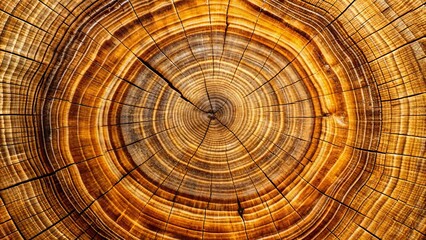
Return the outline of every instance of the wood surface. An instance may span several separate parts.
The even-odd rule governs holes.
[[[426,239],[426,6],[423,0],[344,0],[340,1],[318,0],[100,0],[9,0],[0,2],[0,238],[17,239]]]

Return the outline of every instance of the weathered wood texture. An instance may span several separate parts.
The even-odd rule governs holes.
[[[424,0],[354,0],[350,1],[294,0],[285,1],[209,0],[113,0],[109,1],[49,0],[7,0],[0,3],[0,238],[18,239],[91,238],[199,239],[425,239],[426,229],[426,12]]]

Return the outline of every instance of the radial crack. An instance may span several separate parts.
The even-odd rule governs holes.
[[[237,211],[241,218],[243,222],[245,229],[246,229],[245,225],[245,221],[243,216],[244,210],[244,208],[242,208],[240,200],[238,196],[237,190],[235,184],[234,178],[230,167],[229,160],[228,156],[226,152],[228,151],[227,147],[226,147],[228,144],[225,145],[226,150],[225,152],[226,160],[228,168],[229,173],[231,177],[231,179],[235,193],[235,196],[237,200],[238,207]],[[246,236],[248,240],[248,235],[246,231]],[[224,140],[225,141],[226,141],[225,137]]]
[[[163,149],[160,149],[149,157],[146,160],[139,164],[134,167],[134,168],[127,172],[123,175],[107,190],[98,196],[77,214],[81,215],[82,214],[89,209],[92,205],[111,191],[117,185],[125,178],[131,174],[134,171],[140,167],[149,160],[153,157],[160,151]],[[75,210],[77,209],[73,209],[73,210],[69,212],[56,222],[36,234],[35,236],[31,237],[31,239],[37,238],[39,236],[53,227],[57,224],[61,222],[72,214],[78,211]]]
[[[270,179],[264,171],[253,158],[250,152],[247,148],[234,132],[230,129],[218,119],[217,119],[219,123],[225,127],[228,131],[234,135],[234,136],[242,146],[248,154],[250,158],[256,166],[263,174],[265,177],[272,185],[277,191],[288,203],[298,216],[302,219],[304,219],[303,218],[294,207],[287,198],[279,189],[277,185]]]
[[[227,34],[230,23],[229,25],[229,16],[230,0],[228,0],[227,7],[226,6],[225,21],[225,25],[223,41],[221,55],[219,61],[219,68],[221,68],[221,66],[223,58],[226,42]]]
[[[205,224],[207,217],[207,209],[208,209],[212,198],[213,184],[213,175],[214,174],[210,173],[210,192],[209,199],[207,203],[206,208],[204,210],[204,217],[202,231],[202,239],[204,239],[205,229]]]
[[[200,69],[203,76],[204,85],[206,93],[211,109],[213,109],[213,105],[212,105],[208,90],[205,76],[204,71],[194,53],[190,44],[188,36],[179,13],[176,7],[174,0],[172,0],[172,3],[177,16],[179,20],[185,36],[188,46],[193,57],[197,63]]]
[[[247,43],[240,58],[236,68],[235,69],[231,80],[229,84],[232,84],[233,81],[243,58],[251,42],[259,20],[260,16],[262,13],[264,9],[264,6],[262,5],[256,18],[256,20],[252,31],[248,42]],[[265,1],[263,1],[263,4],[265,4]]]
[[[252,40],[253,36],[257,26],[260,16],[262,13],[264,9],[264,5],[262,5],[257,16],[253,29],[250,36],[249,40],[246,45],[240,58],[236,68],[235,68],[231,81],[227,83],[228,87],[233,82],[237,71],[239,67],[247,49]],[[228,26],[228,13],[227,11],[226,18],[226,23],[225,36],[226,38],[226,33]],[[215,110],[215,112],[219,111],[226,103],[229,100],[225,99],[225,101],[219,108]],[[263,4],[265,4],[265,1],[263,1]],[[225,41],[224,44],[225,46]],[[221,60],[222,62],[222,57]],[[223,54],[222,55],[223,57]]]
[[[196,149],[188,161],[185,167],[185,172],[179,185],[174,194],[173,200],[172,201],[172,205],[170,209],[170,210],[166,224],[164,228],[164,233],[162,237],[163,240],[170,220],[171,215],[173,211],[174,206],[176,202],[176,198],[178,195],[179,190],[188,172],[188,167],[191,161],[203,143],[206,137],[210,127],[212,119],[211,121],[210,119],[208,125],[206,129],[203,137]]]
[[[203,110],[196,105],[183,95],[183,94],[179,89],[175,87],[171,81],[167,79],[164,75],[159,72],[148,63],[142,59],[138,57],[139,60],[149,69],[157,75],[168,84],[169,87],[179,94],[181,98],[192,105],[199,110],[206,113],[207,112]]]
[[[238,207],[237,211],[238,213],[242,219],[245,228],[245,220],[243,215],[244,213],[244,209],[242,206],[238,196],[235,184],[234,179],[230,166],[228,157],[226,153],[229,150],[226,148],[225,154],[228,168],[231,178],[236,196]],[[275,222],[274,218],[272,217],[272,213],[269,207],[269,204],[263,200],[253,180],[246,170],[245,172],[248,176],[255,190],[257,195],[263,204],[266,205],[266,209],[267,209],[275,229],[279,237],[280,238],[281,238],[280,234],[276,225]],[[248,240],[248,235],[246,230],[245,229],[247,238]],[[224,146],[227,147],[228,143]],[[226,127],[226,126],[221,123],[222,125]],[[224,140],[226,142],[227,142],[225,138]]]
[[[306,44],[305,43],[299,52],[294,56],[292,60],[291,60],[273,76],[268,80],[252,91],[247,95],[249,95],[261,88],[265,86],[267,84],[274,79],[290,65],[298,58],[308,45],[310,45],[313,40],[319,35],[327,28],[337,20],[343,13],[347,11],[347,9],[357,0],[353,0],[350,4],[348,4],[344,10],[335,18],[324,27],[320,30],[312,37],[308,40]]]

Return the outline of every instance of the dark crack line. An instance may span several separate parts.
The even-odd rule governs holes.
[[[277,187],[263,171],[254,160],[249,152],[248,152],[246,147],[242,143],[236,136],[234,133],[233,133],[234,135],[241,144],[246,150],[248,154],[253,161],[259,169],[263,172],[266,177],[272,184],[280,195],[285,199],[290,206],[297,214],[301,219],[304,219],[297,211],[292,205],[288,199],[282,194]],[[267,202],[263,202],[263,200],[260,196],[259,192],[258,192],[256,187],[255,187],[260,199],[261,199],[262,203],[264,203],[267,207],[268,211],[273,223],[275,228],[277,232],[280,237],[281,238],[280,234],[273,218]],[[295,158],[284,150],[282,151],[286,153],[297,162],[304,166],[303,164],[302,164]],[[270,153],[277,157],[279,157],[277,155],[270,150],[266,148]],[[254,185],[254,183],[250,175],[248,175],[251,180],[253,185]],[[296,223],[297,227],[300,229],[301,229],[299,225],[299,224]],[[231,132],[232,134],[232,131],[230,131]]]
[[[267,62],[271,56],[273,52],[273,50],[274,52],[277,46],[279,41],[281,40],[282,34],[280,34],[280,35],[275,43],[273,48],[270,51],[267,57],[263,63],[262,66],[257,73],[254,78],[254,79],[258,79],[257,78],[260,74],[264,68]]]
[[[181,98],[185,101],[189,103],[199,110],[205,113],[207,113],[207,112],[203,110],[196,105],[183,95],[183,94],[180,90],[175,87],[171,81],[167,79],[164,75],[159,72],[149,64],[149,63],[142,59],[138,57],[139,60],[149,69],[157,75],[168,84],[169,87],[179,94]]]
[[[179,164],[178,163],[180,162],[176,162],[175,164],[166,177],[162,180],[160,184],[158,185],[157,186],[156,190],[152,193],[148,200],[140,211],[138,216],[138,220],[139,219],[146,206],[148,205],[154,196],[156,196],[157,193],[159,189],[163,186],[167,179],[169,179],[169,178]],[[182,159],[183,155],[183,153],[182,152],[178,159]],[[161,230],[157,230],[156,235],[157,237],[158,231],[160,231]]]
[[[367,85],[356,88],[334,92],[326,94],[316,95],[312,97],[300,99],[290,102],[281,103],[281,104],[264,105],[256,107],[254,108],[268,108],[275,107],[292,105],[306,101],[323,98],[326,97],[336,95],[353,92],[354,90],[367,89],[367,90],[371,87]],[[418,94],[402,97],[403,98],[407,98],[418,95],[419,95],[423,94],[422,93]],[[281,88],[282,89],[287,87],[290,85],[287,85]],[[300,81],[296,81],[291,84],[291,85],[296,83]],[[399,99],[392,99],[388,101],[397,100]],[[380,102],[373,102],[378,104]],[[275,92],[270,92],[270,94],[274,93]]]
[[[307,98],[301,100],[308,100],[317,98],[321,97],[330,96],[336,94],[348,92],[352,92],[355,90],[357,90],[367,88],[367,90],[370,86],[368,85],[364,85],[366,86],[361,86],[356,88],[352,88],[347,90],[343,90],[338,92],[334,92],[327,94],[317,95],[313,97]],[[308,79],[320,73],[319,71],[312,73],[304,77],[296,79],[296,80],[279,88],[278,90],[283,90],[296,84],[300,82],[305,86],[305,85],[303,80]],[[276,91],[272,91],[267,94],[272,94],[276,93]],[[244,96],[244,98],[248,97],[252,92]],[[355,66],[354,68],[350,68],[350,70],[353,70],[357,68]],[[288,103],[283,103],[285,104],[278,104],[281,105],[288,105]],[[300,100],[296,100],[298,101],[293,101],[295,102],[302,101]],[[366,65],[366,62],[365,64],[362,65]]]
[[[384,54],[374,59],[375,60],[368,61],[369,64],[378,60],[390,54],[394,54],[396,52],[400,49],[419,41],[426,38],[425,36],[424,36],[417,38],[403,44],[391,50],[391,51]]]
[[[341,240],[333,231],[329,229],[328,225],[325,227],[336,239]]]
[[[168,174],[161,182],[157,187],[155,191],[153,192],[148,200],[140,211],[139,214],[138,218],[139,220],[140,216],[144,210],[145,208],[150,202],[154,196],[156,196],[157,193],[159,189],[163,186],[165,182],[171,175],[174,171],[178,165],[178,162],[175,163],[175,164]],[[179,158],[180,158],[184,155],[183,154],[182,152]],[[157,232],[158,234],[158,231]]]
[[[39,2],[48,8],[49,8],[49,10],[53,12],[59,16],[65,19],[67,17],[61,14],[61,13],[56,11],[55,9],[48,5],[42,0],[38,0],[38,2]],[[65,7],[64,7],[62,3],[58,2],[57,3],[59,4],[71,14],[74,16],[75,16],[74,14]],[[64,19],[64,24],[68,26],[71,26],[69,25],[65,22],[65,21]]]
[[[86,239],[82,236],[85,235],[90,235],[87,232],[90,230],[88,229],[93,229],[93,225],[92,227],[93,221],[89,223],[87,220],[83,219],[83,220],[87,225],[88,226],[84,229],[81,229],[81,233],[77,236],[76,237],[75,239],[81,240],[82,239]],[[81,219],[83,217],[80,215],[75,219],[73,220],[77,222],[77,219]],[[90,238],[92,239],[95,237]]]
[[[243,216],[244,212],[244,208],[242,208],[240,200],[237,198],[237,200],[238,210],[237,208],[238,213],[243,220],[244,218]]]
[[[148,63],[144,60],[136,55],[132,50],[119,39],[112,34],[105,26],[99,22],[97,23],[113,38],[119,42],[123,46],[131,53],[143,64],[150,70],[153,72],[163,80],[167,83],[168,83],[169,87],[179,94],[181,98],[195,107],[201,111],[206,112],[204,111],[194,104],[187,98],[183,95],[181,91],[176,88],[168,79],[154,68]],[[163,55],[180,71],[180,70],[163,52],[158,46],[152,37],[146,29],[140,20],[133,7],[133,6],[129,0],[129,4],[130,4],[138,19],[143,28],[151,38],[154,42],[154,43]],[[91,13],[89,15],[92,17]],[[132,84],[131,82],[128,83]]]
[[[86,55],[85,51],[81,51],[80,47],[77,48],[71,50],[75,50],[75,52],[62,52],[60,53],[61,61],[61,63],[64,56],[65,55],[72,57],[78,53],[80,53],[93,64],[97,66],[104,71],[109,73],[116,78],[121,80],[132,86],[133,86],[144,92],[151,94],[155,94],[139,86],[127,79],[122,77],[111,71],[98,62],[94,59]],[[87,33],[83,31],[79,31],[77,32],[82,34],[89,39],[91,43],[95,43],[95,44],[100,47],[103,45],[98,42],[91,36],[90,36],[88,32]],[[112,37],[118,41],[127,49],[135,56],[136,56],[127,46],[109,32],[109,30],[105,28],[102,24],[98,24]],[[83,77],[85,76],[79,72],[75,72],[75,68],[69,68],[69,63],[65,69],[66,70],[72,70],[74,74],[76,74],[80,75]],[[91,79],[95,80],[95,82],[100,82],[100,83],[104,82],[104,79],[98,79],[94,77],[96,76],[92,76]],[[83,44],[85,39],[82,39],[79,43],[79,44]],[[76,32],[75,38],[76,38],[80,37],[79,36]]]
[[[221,55],[219,61],[219,67],[220,69],[223,61],[223,59],[225,48],[226,42],[228,29],[230,24],[229,23],[229,16],[230,0],[228,0],[225,16],[225,23],[224,36],[223,40],[222,49]],[[215,77],[214,74],[213,77]]]
[[[155,73],[168,84],[170,88],[171,88],[179,94],[181,98],[192,105],[199,110],[203,112],[206,112],[200,108],[192,102],[186,97],[184,95],[181,91],[174,86],[172,82],[154,68],[144,60],[139,57],[136,57],[145,65],[152,71]],[[180,73],[180,74],[184,75],[180,69],[177,66],[163,51],[158,45],[151,34],[148,31],[134,8],[134,7],[130,0],[129,1],[129,3],[140,24],[145,31],[149,36],[159,50],[172,64],[172,65],[176,67]],[[130,49],[128,50],[133,53]],[[173,5],[174,7],[174,3],[173,1]],[[191,51],[192,53],[192,48]]]
[[[375,239],[382,239],[380,238],[376,235],[370,231],[366,228],[364,227],[360,224],[356,223],[356,221],[352,222],[354,223],[364,230],[365,231],[371,235],[374,236]]]
[[[247,228],[245,220],[242,215],[241,213],[241,218],[243,223],[244,229],[246,235],[246,239],[248,240],[249,238],[247,230]]]
[[[290,65],[295,61],[306,48],[307,46],[311,44],[312,41],[326,29],[330,26],[341,16],[349,9],[356,0],[353,0],[342,12],[329,23],[319,31],[314,36],[310,38],[307,42],[301,49],[293,59],[289,61],[286,65],[273,76],[268,80],[258,87],[256,88],[247,95],[250,95],[259,89],[263,87],[267,84],[274,79]]]
[[[415,12],[419,9],[423,7],[425,7],[426,3],[423,3],[416,7],[398,16],[398,18],[394,18],[394,19],[381,26],[380,28],[376,29],[375,30],[375,31],[368,34],[364,36],[361,34],[362,37],[361,37],[360,41],[362,41],[368,38],[372,35],[380,31],[393,24],[397,21],[401,20],[403,18],[408,14]],[[359,29],[356,30],[357,33],[359,33],[359,31],[362,27],[360,25]],[[363,25],[369,22],[367,21],[366,20],[363,24]],[[369,8],[367,7],[363,10],[367,10]],[[349,36],[352,37],[352,36],[353,35]]]
[[[227,129],[238,141],[248,154],[250,158],[257,167],[264,175],[266,178],[272,185],[283,198],[300,218],[300,219],[304,219],[297,211],[294,207],[290,202],[278,188],[275,183],[271,180],[263,170],[253,158],[252,156],[246,147],[233,131],[230,129],[218,119],[217,119],[219,123]],[[268,210],[268,211],[278,235],[280,235],[277,228],[271,212],[267,203],[268,202],[264,202],[253,181],[250,175],[246,172],[252,183],[255,189],[257,194],[261,200],[262,204],[265,204]],[[298,228],[301,229],[299,225],[297,223]]]
[[[88,59],[95,65],[104,71],[109,73],[114,77],[142,91],[143,92],[150,94],[155,94],[135,84],[129,80],[121,77],[119,76],[107,69],[102,65],[93,59],[86,56],[84,58]],[[78,49],[72,49],[76,51],[72,53],[66,52],[62,53],[61,52],[59,56],[61,59],[61,63],[64,56],[65,55],[72,57],[76,54],[74,53],[79,53],[84,54],[84,52],[81,52],[80,48],[76,48]],[[91,42],[97,44],[98,46],[102,46],[84,31],[78,31],[79,34],[83,34],[83,35],[91,40]],[[75,72],[75,69],[68,67],[67,67],[63,70],[67,71],[65,70],[73,71],[73,74],[77,74],[83,77],[85,75],[79,72]],[[57,99],[70,102],[72,101],[60,98],[48,98],[36,97],[39,99],[46,100]],[[113,102],[121,103],[122,102],[115,101],[97,96],[94,96],[97,98],[110,101]],[[98,79],[93,76],[92,75],[91,79],[99,83],[103,81]],[[101,25],[107,33],[111,35],[112,36],[110,32]],[[84,105],[81,102],[76,104],[80,105]],[[84,39],[82,39],[79,43],[83,43]],[[74,38],[78,37],[77,33]],[[57,93],[56,88],[54,94]],[[62,93],[61,96],[62,96],[66,93]],[[125,45],[120,42],[123,46]],[[56,73],[56,70],[53,71]]]
[[[16,56],[20,58],[21,58],[37,63],[40,65],[43,65],[43,63],[34,59],[28,57],[20,54],[18,53],[12,52],[4,49],[0,49],[0,52],[8,53],[8,54]]]
[[[331,196],[320,190],[300,175],[298,172],[294,171],[299,178],[301,179],[313,188],[324,196],[344,206],[349,209],[370,219],[370,220],[374,220],[366,216],[360,212],[356,209],[353,208],[349,205]],[[295,157],[289,154],[289,156],[295,160],[295,161],[300,163]],[[276,154],[271,151],[272,150],[267,149],[270,153],[276,156],[277,156]],[[340,188],[336,187],[335,190],[336,191]],[[359,208],[363,205],[361,204]],[[280,147],[276,145],[278,148]]]
[[[212,65],[213,77],[214,75],[215,70],[214,61],[214,56],[213,39],[213,28],[211,20],[211,11],[210,4],[209,0],[207,0],[208,7],[208,11],[210,26],[210,37],[211,47],[212,61]],[[207,83],[206,79],[204,75],[204,72],[201,73],[203,73],[204,81],[205,88],[207,96],[209,101],[210,107],[210,111],[213,111],[213,106],[210,95],[208,90]]]
[[[36,238],[53,227],[57,224],[61,222],[72,214],[74,213],[78,213],[80,215],[90,208],[92,205],[107,194],[117,185],[125,178],[130,175],[130,174],[141,166],[149,160],[158,153],[161,149],[160,150],[156,152],[143,162],[136,166],[125,174],[121,176],[119,180],[116,182],[107,190],[100,195],[79,212],[75,209],[69,212],[64,216],[56,222],[49,226],[30,238],[30,239],[34,239]]]
[[[39,236],[47,231],[58,224],[62,222],[62,221],[70,216],[72,215],[70,214],[76,213],[76,210],[74,209],[72,210],[65,215],[61,217],[58,221],[55,222],[51,225],[39,232],[35,235],[29,238],[30,239],[35,239]]]
[[[356,213],[361,215],[367,218],[372,221],[374,221],[375,220],[365,215],[358,210],[350,206],[350,205],[355,198],[355,196],[349,204],[344,203],[344,202],[339,200],[328,194],[327,194],[319,189],[315,186],[313,185],[298,173],[296,171],[296,173],[300,179],[301,179],[313,188],[324,196],[338,203],[340,208],[340,204],[341,205],[355,212]],[[362,205],[363,204],[359,205],[358,209],[362,207]],[[334,192],[338,190],[338,187],[336,187]],[[364,199],[364,201],[368,199],[368,197]],[[346,210],[345,215],[346,217],[347,212]],[[343,182],[340,184],[344,184],[344,182]],[[355,217],[354,215],[352,218]],[[364,168],[365,170],[365,165]],[[371,196],[371,193],[370,194]]]
[[[179,20],[185,36],[187,43],[192,55],[199,67],[201,71],[203,78],[204,85],[206,93],[210,106],[211,109],[213,109],[213,107],[209,93],[207,87],[206,79],[204,71],[201,65],[196,57],[190,44],[188,36],[179,13],[176,7],[175,1],[173,0],[172,0],[172,4],[177,16]],[[210,12],[210,7],[209,10]]]
[[[227,143],[224,145],[226,149],[225,150],[225,155],[228,168],[229,173],[231,177],[231,179],[233,186],[235,194],[237,200],[238,208],[237,210],[243,222],[245,229],[246,234],[246,238],[249,239],[248,236],[245,225],[244,216],[243,218],[243,213],[244,209],[243,209],[242,209],[240,199],[239,199],[237,190],[236,189],[235,181],[230,167],[229,160],[227,153],[228,149],[227,150],[228,143],[225,137],[223,137],[223,141]],[[242,210],[241,212],[241,208]]]
[[[290,153],[275,143],[269,139],[265,137],[261,137],[256,135],[253,135],[257,138],[261,139],[262,141],[266,140],[271,143],[276,147],[282,152],[283,152],[293,159],[294,160],[299,164],[303,166],[304,167],[306,166]],[[271,151],[272,150],[266,149],[269,151],[274,155],[277,156],[276,154]],[[307,159],[310,163],[312,161],[308,159]]]
[[[232,76],[232,77],[231,81],[227,84],[228,86],[232,84],[234,80],[236,74],[244,56],[252,40],[252,38],[256,29],[259,19],[264,9],[265,0],[264,2],[263,0],[263,4],[260,8],[258,15],[257,15],[255,24],[252,31],[249,39],[242,54],[236,67]],[[215,113],[222,109],[228,100],[226,98],[225,101],[218,109],[214,110],[213,109],[211,110]],[[228,18],[228,13],[227,16]],[[227,25],[228,27],[228,24]],[[225,33],[226,35],[226,32]],[[222,62],[222,59],[221,60]]]
[[[98,155],[93,157],[86,159],[83,161],[76,163],[74,162],[59,168],[49,173],[31,178],[11,185],[0,189],[0,194],[4,191],[21,185],[27,183],[37,180],[40,180],[44,178],[53,176],[57,174],[57,173],[70,167],[74,165],[76,165],[102,156],[104,155]],[[136,143],[147,139],[163,132],[176,128],[177,127],[174,127],[161,131],[153,134],[146,137],[125,145],[115,148],[110,149],[105,151],[104,154],[109,152],[123,148],[132,145]]]
[[[188,166],[189,166],[191,161],[203,143],[206,137],[210,127],[211,123],[212,120],[210,118],[208,125],[206,129],[203,137],[196,149],[188,161],[185,167],[185,172],[180,182],[178,187],[175,192],[172,202],[172,205],[169,212],[165,227],[164,228],[162,237],[163,240],[166,233],[168,224],[169,224],[170,218],[173,211],[174,206],[176,202],[176,198],[177,198],[179,190],[188,172]]]
[[[28,85],[31,86],[38,72],[45,70],[36,85],[35,92],[33,99],[39,99],[39,95],[42,94],[42,87],[44,84],[48,84],[47,76],[49,72],[51,73],[56,71],[54,67],[53,71],[51,68],[52,64],[56,63],[52,59],[59,58],[62,56],[57,52],[65,38],[65,36],[69,33],[70,29],[66,27],[65,33],[61,35],[60,39],[56,46],[51,46],[55,39],[56,38],[52,38],[49,43],[45,44],[49,47],[47,48],[53,47],[53,55],[51,59],[47,64],[39,64],[36,68],[33,75],[32,75]],[[42,130],[40,135],[36,134],[39,139],[43,139],[44,125],[45,124],[41,124],[39,118],[25,118],[25,125],[27,129],[28,134],[35,127],[28,127],[31,126],[38,126],[39,123]],[[30,151],[31,158],[35,158],[35,155],[43,157],[48,155],[46,151],[42,146],[44,145],[38,143],[40,142],[35,140],[36,150],[40,150],[37,153],[33,154],[33,151]],[[30,101],[29,97],[25,97],[25,106],[30,105],[33,112],[37,112],[38,106],[41,104],[37,101]],[[37,173],[41,173],[45,172],[45,169],[40,169],[39,165],[30,164],[32,168]],[[65,23],[68,18],[69,14],[60,25],[56,31],[55,35],[59,33],[59,29],[62,29],[62,26],[65,25],[70,26]],[[48,55],[47,49],[42,55],[41,62],[45,62],[44,61]],[[30,96],[29,91],[30,92],[32,88],[27,88],[27,96]],[[81,8],[84,11],[95,3],[90,3],[86,9]],[[77,19],[75,18],[71,20],[71,26]],[[42,104],[41,111],[43,111],[44,107]]]
[[[78,211],[79,215],[80,215],[90,208],[91,206],[92,205],[101,198],[105,196],[109,192],[123,180],[127,177],[133,172],[139,168],[154,157],[155,156],[161,151],[165,150],[163,149],[159,149],[159,150],[146,159],[141,163],[136,166],[132,169],[121,176],[121,178],[115,183],[106,191],[100,195],[87,206],[79,212]]]
[[[22,22],[27,24],[36,29],[42,31],[42,32],[50,37],[52,37],[52,34],[44,29],[40,28],[42,27],[37,26],[30,22],[17,16],[13,15],[13,13],[11,13],[7,12],[2,9],[0,9],[0,13],[1,12],[5,14],[9,16],[8,17],[16,19]],[[3,26],[7,26],[9,25],[5,25]],[[9,23],[9,21],[6,22]],[[3,5],[2,7],[4,7]],[[64,24],[66,24],[65,22]],[[32,28],[31,30],[33,30]]]
[[[247,232],[246,223],[243,215],[244,211],[245,210],[241,207],[241,203],[240,200],[238,196],[237,188],[236,187],[234,178],[230,167],[229,160],[227,153],[228,149],[227,150],[228,143],[225,137],[223,137],[223,139],[226,143],[225,146],[226,150],[225,151],[225,155],[229,173],[231,177],[231,179],[233,186],[237,202],[238,207],[237,211],[241,218],[244,226],[246,237],[246,239],[249,239],[248,233]],[[256,190],[257,191],[256,187],[254,186]]]
[[[97,126],[102,127],[119,126],[126,125],[130,125],[144,123],[153,123],[161,121],[171,120],[173,118],[171,117],[167,118],[165,118],[151,119],[138,121],[126,122],[120,122],[116,124],[112,124],[104,125],[106,124],[99,125]],[[155,126],[152,124],[148,126]]]
[[[236,68],[235,69],[231,80],[229,84],[232,84],[233,81],[243,58],[252,40],[252,38],[256,29],[259,19],[264,9],[265,0],[264,2],[263,0],[263,4],[260,8],[259,12],[256,18],[255,24],[251,33],[249,40],[246,45],[240,58]]]
[[[370,174],[363,184],[364,185],[360,187],[360,189],[364,187],[364,186],[368,186],[367,184],[376,168],[375,158],[374,157],[372,164],[372,169]],[[382,127],[380,123],[378,123],[380,130],[379,128],[378,135],[378,144],[380,144],[382,133],[381,128],[382,130]],[[359,206],[359,208],[361,208],[366,200],[371,196],[372,192],[362,201],[362,202]],[[349,204],[351,204],[354,200],[358,196],[359,192],[357,192]],[[379,99],[380,100],[382,99],[380,91],[377,92]],[[357,44],[356,43],[352,38],[353,37],[349,36],[350,40],[352,40],[353,44]],[[377,118],[380,122],[382,121],[382,117],[381,115]],[[366,67],[372,71],[370,66],[367,63]],[[382,75],[384,75],[384,74],[381,68],[379,69]],[[346,211],[343,217],[344,219],[348,213]],[[355,215],[351,217],[350,222],[354,219]],[[365,167],[369,162],[366,162],[363,169],[364,171]],[[387,26],[387,25],[380,29],[376,30],[379,31]],[[388,152],[388,147],[387,145],[385,153],[386,152]],[[381,101],[377,104],[381,107]],[[380,183],[380,181],[377,181],[376,186]],[[367,62],[368,60],[364,57],[365,61]],[[380,179],[381,180],[383,176],[381,174]],[[366,38],[371,35],[367,35],[369,36],[365,36],[365,39]],[[339,225],[340,225],[342,221],[339,221]],[[353,45],[351,45],[347,47],[349,48]],[[405,13],[401,16],[403,16],[407,13]],[[387,24],[391,24],[393,22],[391,22]],[[385,63],[387,67],[387,63],[385,62]],[[361,150],[363,149],[358,149]]]
[[[305,88],[306,90],[306,85],[305,85],[303,80],[308,79],[308,80],[312,77],[320,73],[318,72],[314,72],[304,77],[296,79],[293,81],[283,86],[282,84],[281,87],[277,90],[281,91],[298,83],[301,82]],[[245,95],[244,98],[245,98],[251,95],[254,92],[250,92],[250,93]],[[272,91],[267,93],[269,94],[270,95],[277,92],[276,91]]]
[[[246,171],[246,172],[249,177],[251,182],[254,187],[259,198],[264,206],[266,206],[266,210],[267,209],[272,222],[274,226],[275,230],[277,233],[280,239],[281,239],[281,237],[276,224],[268,203],[267,201],[264,201],[252,178],[248,173],[248,171]],[[239,206],[239,212],[241,208]],[[301,228],[297,225],[299,228],[299,229]],[[244,210],[243,208],[242,210]]]
[[[0,198],[6,210],[6,211],[10,218],[5,220],[4,222],[0,223],[1,224],[8,221],[12,221],[16,227],[16,232],[18,232],[21,236],[23,240],[24,236],[24,235],[21,230],[17,223],[17,220],[16,220],[14,215],[10,213],[10,211],[8,207],[8,203],[4,201],[4,197],[2,197],[2,193],[0,190]],[[3,237],[7,238],[8,235],[4,236]],[[10,232],[9,235],[13,233],[14,231],[12,232]],[[12,201],[13,202],[17,200]]]
[[[373,192],[377,192],[391,198],[395,200],[395,203],[401,200],[393,198],[384,193],[380,192],[375,189],[377,186],[381,181],[384,175],[385,174],[381,174],[379,181],[377,181],[375,186],[370,186],[367,184],[369,179],[371,178],[371,174],[370,174],[369,178],[365,181],[362,187],[366,187],[372,190],[364,199],[359,206],[358,209],[361,209],[366,201],[369,199]],[[361,151],[365,151],[377,154],[383,154],[387,155],[388,153],[377,151],[379,150],[372,150],[360,148],[348,145],[345,146],[347,146]],[[410,205],[405,202],[404,203],[404,204],[409,206],[413,209],[418,207]],[[370,173],[374,172],[373,171],[377,164],[373,163],[373,168]],[[356,210],[353,211],[355,211],[359,214],[365,216],[365,215],[361,213]],[[351,221],[356,217],[355,215],[351,217]],[[362,171],[364,171],[367,164],[366,163]],[[418,230],[413,228],[411,228],[416,231]],[[407,180],[401,179],[405,182]],[[383,222],[384,220],[380,221]],[[355,198],[356,197],[352,198],[355,199]],[[352,203],[353,199],[351,202]],[[345,215],[346,217],[346,212]]]
[[[119,39],[114,36],[103,24],[99,23],[98,23],[110,36],[116,40],[123,46],[138,59],[141,63],[167,83],[169,87],[179,94],[181,98],[195,107],[201,111],[205,112],[205,111],[201,109],[184,96],[182,92],[173,85],[172,82],[167,79],[164,75],[159,72],[154,68],[147,62],[141,58],[136,55],[132,50]],[[95,61],[94,62],[94,63],[103,69],[112,74],[119,79],[120,79],[138,88],[143,91],[150,93],[146,90],[140,87],[128,80],[120,77],[112,73]],[[99,43],[97,42],[85,32],[79,32],[82,33],[89,38],[94,42],[96,42],[99,46]],[[155,44],[156,44],[151,35],[150,35],[141,22],[140,23],[149,36],[151,36],[151,37]],[[180,71],[174,63],[159,49],[173,64],[176,68]],[[135,11],[131,2],[129,1],[130,4],[133,10],[134,11]],[[139,20],[140,22],[139,16],[135,13]],[[91,18],[93,18],[91,14],[89,14]]]
[[[215,60],[214,49],[213,32],[213,28],[211,16],[211,5],[209,0],[207,0],[208,9],[210,28],[210,42],[211,46],[212,62],[212,73],[214,79],[215,71]],[[212,103],[209,95],[208,95],[211,107],[210,111],[214,111]],[[206,92],[208,93],[207,84],[205,83]]]
[[[210,173],[210,193],[208,202],[206,207],[204,211],[204,217],[202,229],[202,239],[204,239],[205,230],[205,226],[207,215],[207,210],[209,207],[212,199],[213,183],[213,175],[214,174]]]

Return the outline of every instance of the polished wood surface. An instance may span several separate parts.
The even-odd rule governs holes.
[[[0,3],[0,177],[0,238],[15,239],[354,239],[426,239],[426,227],[426,6],[422,0],[353,1],[279,0],[254,1],[240,0],[129,0],[93,1],[11,0]]]

